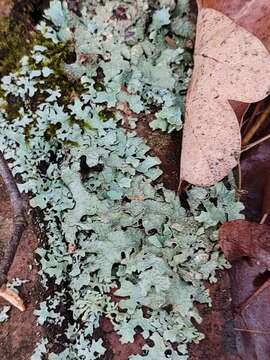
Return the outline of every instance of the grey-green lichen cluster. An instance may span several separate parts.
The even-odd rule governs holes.
[[[105,316],[110,319],[122,343],[132,342],[138,330],[145,339],[151,339],[153,346],[144,344],[144,355],[130,355],[131,360],[188,359],[188,342],[198,341],[203,337],[192,324],[201,320],[193,302],[211,303],[204,281],[215,281],[215,271],[228,266],[216,245],[216,231],[218,223],[241,217],[242,205],[236,201],[232,181],[225,186],[222,182],[209,189],[192,187],[188,194],[189,210],[182,207],[176,194],[153,182],[160,177],[159,160],[149,155],[149,147],[131,129],[127,131],[116,125],[127,120],[130,128],[135,128],[139,113],[155,112],[155,119],[151,126],[169,131],[180,128],[184,99],[183,92],[186,88],[189,77],[190,62],[189,55],[182,47],[192,27],[186,16],[188,1],[161,1],[157,9],[150,0],[120,1],[88,1],[80,18],[69,12],[65,3],[54,0],[45,14],[51,25],[44,21],[37,26],[49,44],[73,43],[76,54],[76,62],[63,65],[70,81],[80,81],[80,92],[72,91],[68,100],[66,90],[55,84],[56,70],[49,66],[48,47],[36,44],[29,55],[22,58],[19,70],[2,78],[1,87],[5,94],[1,102],[0,138],[1,148],[20,182],[20,190],[29,194],[31,206],[42,210],[46,245],[37,250],[44,287],[56,283],[56,291],[35,310],[39,324],[53,324],[62,329],[61,342],[65,333],[65,349],[58,354],[50,353],[49,360],[100,359],[106,351],[101,339],[93,339],[92,334],[99,326],[101,317]],[[7,100],[11,95],[23,103],[14,119],[10,119],[5,109]],[[49,341],[44,338],[33,355],[32,360],[42,359]],[[164,41],[168,33],[178,47],[172,48]],[[65,319],[64,307],[71,315]]]

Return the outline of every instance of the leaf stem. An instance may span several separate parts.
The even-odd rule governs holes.
[[[247,146],[250,141],[253,137],[257,131],[263,124],[266,121],[270,115],[270,104],[268,104],[268,105],[264,112],[261,113],[261,114],[257,119],[254,124],[245,135],[242,141],[242,145],[245,146]]]
[[[270,134],[267,135],[260,139],[242,148],[241,153],[245,152],[245,151],[249,150],[254,147],[267,140],[270,139]]]
[[[265,335],[269,335],[270,333],[270,331],[268,332],[269,331],[259,330],[248,329],[238,328],[234,328],[235,331],[237,331],[251,333]]]

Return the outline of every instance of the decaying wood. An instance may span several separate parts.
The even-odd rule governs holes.
[[[0,174],[6,187],[7,191],[9,195],[12,208],[13,212],[13,226],[12,231],[11,238],[5,249],[4,255],[1,261],[0,266],[0,287],[7,282],[7,275],[10,268],[13,262],[19,242],[25,229],[27,224],[25,214],[24,204],[16,183],[5,159],[2,152],[0,150]]]

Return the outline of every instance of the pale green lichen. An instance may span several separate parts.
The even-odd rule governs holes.
[[[9,315],[8,314],[11,308],[10,306],[3,306],[0,311],[0,323],[6,322],[9,318]]]
[[[182,124],[181,118],[184,108],[184,96],[189,78],[192,63],[190,54],[184,48],[184,42],[186,38],[193,38],[193,32],[192,23],[189,19],[190,32],[184,32],[184,36],[175,33],[171,26],[171,21],[177,20],[183,11],[183,3],[179,1],[176,9],[170,13],[169,8],[164,7],[153,12],[147,1],[136,1],[132,3],[128,2],[110,1],[99,5],[95,2],[88,2],[81,18],[69,14],[63,5],[61,13],[59,3],[46,12],[46,17],[54,23],[58,29],[57,35],[59,41],[67,40],[74,41],[77,58],[76,62],[66,66],[67,71],[77,77],[85,75],[89,77],[95,76],[98,68],[102,70],[102,78],[103,90],[97,93],[94,88],[94,84],[89,84],[89,93],[96,102],[107,102],[108,108],[118,105],[123,101],[127,102],[131,110],[136,113],[142,112],[147,113],[156,111],[156,118],[151,124],[151,128],[171,131],[181,128]],[[120,5],[126,10],[125,19],[121,21],[113,16]],[[164,37],[169,33],[178,48],[172,50],[166,42]],[[185,11],[188,12],[188,4],[185,4]],[[74,28],[73,34],[67,29]],[[59,21],[60,12],[62,17]]]
[[[153,10],[148,1],[120,2],[125,6],[127,19],[121,20],[114,18],[119,1],[89,2],[80,19],[68,11],[66,5],[54,0],[45,16],[55,24],[54,29],[43,22],[38,28],[57,48],[65,41],[74,41],[77,59],[76,63],[64,66],[68,75],[80,76],[81,88],[79,94],[69,93],[60,87],[51,87],[56,71],[48,64],[47,46],[36,44],[29,56],[22,59],[20,69],[2,79],[2,89],[6,95],[11,94],[24,101],[17,117],[8,122],[5,109],[1,112],[0,131],[1,148],[11,165],[13,174],[20,177],[20,190],[31,195],[31,205],[42,210],[44,219],[42,227],[46,236],[46,246],[37,250],[44,287],[54,281],[58,290],[41,304],[35,313],[41,325],[48,323],[65,326],[66,348],[59,354],[49,354],[49,360],[99,359],[106,352],[101,339],[95,340],[91,337],[103,315],[109,318],[123,343],[132,342],[139,326],[142,330],[143,338],[152,340],[154,347],[144,346],[145,354],[129,357],[138,360],[176,359],[183,360],[188,358],[187,343],[203,338],[193,323],[201,320],[193,302],[212,304],[204,280],[215,281],[215,271],[228,266],[216,243],[216,226],[228,219],[241,218],[242,205],[235,200],[235,192],[231,180],[226,186],[221,183],[211,188],[192,188],[188,193],[189,210],[184,209],[175,193],[153,183],[161,175],[159,159],[149,155],[149,147],[134,133],[117,127],[117,123],[123,121],[123,102],[128,104],[133,113],[146,112],[158,108],[153,126],[170,131],[181,126],[180,119],[184,97],[179,95],[186,86],[189,76],[184,48],[169,49],[164,40],[175,17],[180,16],[185,1],[179,1],[176,9],[161,7]],[[38,345],[32,359],[42,358],[47,342]],[[72,314],[72,319],[66,319],[59,309],[59,304]],[[114,301],[113,293],[121,298],[118,302]],[[30,102],[36,100],[34,109]],[[181,37],[173,36],[181,43]]]
[[[48,345],[48,340],[46,339],[41,339],[41,341],[37,344],[34,352],[31,357],[31,360],[41,360],[45,358],[43,357],[46,353],[47,352],[46,347],[47,343]]]

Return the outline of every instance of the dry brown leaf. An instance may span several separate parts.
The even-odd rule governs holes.
[[[270,226],[242,220],[237,220],[223,224],[219,231],[219,240],[226,258],[233,262],[230,272],[231,286],[232,304],[234,311],[234,322],[236,333],[236,343],[238,352],[242,360],[269,360],[270,348],[269,338],[270,332],[270,307],[268,306],[270,294],[270,279],[269,275],[270,263]]]
[[[220,0],[197,0],[198,5],[199,9],[204,8],[212,8],[219,11],[228,16],[238,24],[242,26],[247,30],[251,32],[260,39],[270,51],[270,0],[232,0],[228,1]]]
[[[248,103],[256,102],[264,98],[269,94],[270,86],[270,55],[260,40],[243,28],[238,25],[225,15],[213,9],[202,8],[198,13],[197,31],[194,60],[194,70],[187,98],[185,123],[184,128],[181,161],[181,180],[185,180],[195,185],[209,186],[224,178],[238,163],[241,147],[241,139],[238,119],[229,102],[230,100]]]
[[[256,36],[262,41],[270,52],[270,0],[232,0],[228,1],[220,0],[197,0],[198,5],[199,9],[203,8],[212,8],[219,11],[228,16],[239,25],[244,27],[244,28],[252,33]],[[236,114],[239,122],[247,110],[249,105],[243,103],[237,102],[230,102]]]
[[[243,220],[235,220],[226,223],[221,226],[219,230],[219,242],[226,258],[230,261],[234,261],[241,258],[248,258],[269,268],[270,268],[270,225],[260,224]]]
[[[0,290],[0,297],[7,301],[12,305],[19,309],[19,310],[23,312],[27,309],[26,308],[23,301],[17,293],[10,289],[5,287],[2,287]]]

